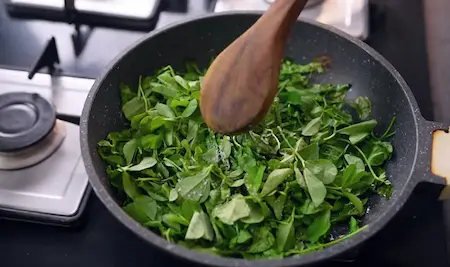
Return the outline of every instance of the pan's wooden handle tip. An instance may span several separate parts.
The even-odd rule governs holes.
[[[431,172],[436,175],[445,178],[447,186],[442,192],[440,198],[441,200],[446,199],[450,199],[450,127],[448,131],[442,130],[437,130],[433,132],[432,142],[431,165]]]

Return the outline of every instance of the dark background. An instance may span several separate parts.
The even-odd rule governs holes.
[[[73,228],[63,228],[19,222],[0,220],[0,266],[44,266],[49,267],[70,266],[153,266],[190,265],[154,249],[139,239],[117,222],[93,194],[88,202],[87,211],[80,226]],[[443,216],[443,203],[429,198],[416,192],[390,224],[360,249],[353,263],[329,262],[323,266],[422,266],[445,267],[450,266],[450,257],[448,253],[450,232],[445,226]],[[70,75],[96,78],[116,54],[142,36],[140,32],[130,32],[107,29],[95,29],[80,57],[75,57],[70,41],[71,26],[58,23],[12,20],[7,17],[0,3],[0,65],[21,69],[26,69],[31,66],[50,36],[56,37],[63,73]],[[367,42],[389,60],[404,77],[414,92],[422,112],[427,119],[432,119],[432,108],[430,90],[422,1],[418,0],[371,0],[371,33]],[[185,1],[173,1],[165,0],[166,4],[157,27],[186,17],[182,12],[169,12],[179,9],[185,5]],[[207,12],[204,1],[192,0],[187,4],[189,13],[195,15]]]

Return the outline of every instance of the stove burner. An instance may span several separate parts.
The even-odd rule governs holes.
[[[59,147],[63,141],[66,135],[66,130],[64,122],[57,120],[53,129],[46,137],[34,145],[18,151],[5,153],[0,152],[0,170],[13,170],[25,168],[39,163],[47,158],[55,152]]]
[[[5,94],[0,94],[0,152],[15,152],[31,146],[37,143],[46,137],[52,130],[55,124],[56,119],[56,115],[55,111],[49,102],[37,94],[25,93],[7,93]]]

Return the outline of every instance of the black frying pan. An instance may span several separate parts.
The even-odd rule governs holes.
[[[387,166],[387,173],[396,190],[389,201],[376,196],[370,199],[370,211],[363,220],[363,224],[369,224],[368,229],[355,236],[321,251],[310,253],[300,257],[267,261],[252,261],[218,257],[200,253],[169,243],[158,235],[143,227],[124,212],[117,203],[113,192],[105,173],[105,167],[97,151],[97,141],[104,139],[108,132],[122,130],[126,126],[121,113],[119,83],[136,85],[139,75],[151,74],[161,67],[170,64],[176,69],[182,69],[186,60],[191,58],[204,67],[209,63],[211,58],[216,55],[257,20],[261,13],[235,12],[210,15],[176,24],[150,33],[116,58],[102,76],[98,78],[88,96],[81,118],[81,138],[82,154],[91,184],[100,199],[117,219],[137,235],[158,248],[194,262],[217,266],[271,266],[276,267],[305,265],[332,258],[359,245],[379,231],[399,210],[419,183],[434,184],[428,192],[433,192],[437,198],[450,179],[450,172],[447,172],[447,180],[431,173],[431,165],[435,173],[445,177],[445,160],[450,161],[450,135],[442,131],[435,132],[434,142],[432,136],[436,129],[446,129],[443,124],[426,121],[421,115],[416,102],[407,84],[396,70],[379,54],[362,42],[330,27],[309,22],[299,21],[292,30],[285,55],[292,58],[298,63],[306,63],[321,55],[326,55],[332,58],[332,68],[327,72],[322,82],[351,83],[353,87],[349,94],[350,99],[360,95],[368,96],[373,101],[373,117],[378,120],[381,128],[385,128],[394,114],[397,119],[395,127],[396,134],[393,140],[394,156]],[[435,164],[431,163],[432,153]],[[446,152],[449,158],[443,159]]]

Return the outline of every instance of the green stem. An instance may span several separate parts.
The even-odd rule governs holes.
[[[303,254],[307,253],[321,249],[323,249],[336,244],[353,236],[359,233],[368,228],[368,225],[366,225],[353,232],[348,234],[345,236],[335,240],[329,242],[324,244],[320,244],[306,249],[300,250],[293,250],[289,251],[284,255],[289,256],[295,254]]]
[[[356,149],[360,154],[367,165],[370,171],[370,172],[374,178],[375,179],[380,182],[385,183],[385,181],[384,180],[379,178],[375,173],[372,167],[364,153],[358,146],[351,144],[348,140],[342,139],[341,138],[337,140],[340,140],[346,142]]]
[[[396,117],[393,117],[387,129],[384,133],[379,139],[384,139],[389,137],[393,135],[394,133],[395,135],[395,132],[391,133],[389,132],[391,131],[396,119]]]
[[[281,125],[282,123],[281,113],[280,111],[280,107],[276,102],[275,107],[275,113],[276,121],[277,125]]]
[[[327,141],[335,137],[335,136],[337,132],[335,125],[334,128],[333,132],[330,136],[323,139],[325,141]]]
[[[326,189],[327,187],[328,192],[329,192],[336,195],[341,196],[345,195],[344,194],[338,190],[334,189],[331,188],[327,186]]]
[[[142,98],[144,102],[145,107],[145,111],[149,110],[148,109],[148,101],[147,97],[146,97],[142,87],[142,76],[139,76],[138,92],[138,96],[140,95]]]
[[[172,66],[168,65],[169,66],[166,66],[165,70],[169,70],[170,73],[173,78],[175,75],[176,75],[174,69],[173,70]]]
[[[327,186],[329,185],[325,186],[328,188],[326,189],[339,190],[339,191],[342,190],[342,188],[337,186]]]
[[[299,159],[303,167],[304,169],[305,167],[305,160],[298,154],[296,150],[290,143],[287,139],[282,130],[281,127],[278,126],[277,128],[280,132],[281,135],[283,139],[293,151],[294,155]]]
[[[237,146],[241,148],[243,147],[236,141],[236,137],[234,135],[232,138],[233,143]]]
[[[369,163],[367,158],[364,153],[360,148],[355,145],[352,146],[360,153],[368,167],[373,177],[377,180],[384,183],[384,180],[380,179],[375,173],[372,167]]]
[[[158,181],[162,180],[160,178],[146,177],[144,178],[137,178],[136,181]]]
[[[212,167],[211,172],[222,179],[222,181],[226,180],[228,177],[224,174],[220,168],[218,168],[217,167],[218,171],[214,168],[213,169]]]
[[[281,148],[281,144],[278,138],[275,134],[271,129],[268,129],[268,130],[272,136],[273,136],[277,143],[277,151]]]

